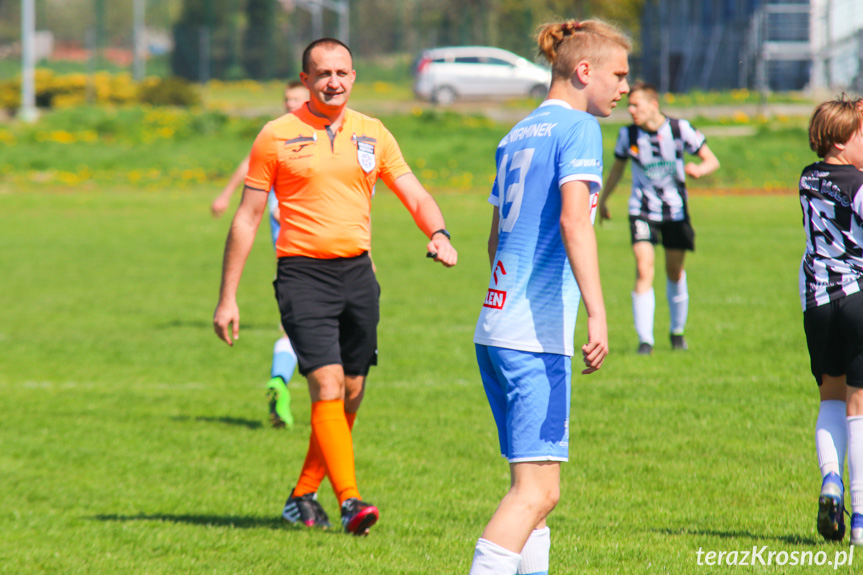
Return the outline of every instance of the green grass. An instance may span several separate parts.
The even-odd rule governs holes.
[[[255,135],[271,116],[258,114],[248,117],[229,115],[221,111],[131,107],[110,109],[84,107],[50,112],[34,125],[15,123],[0,126],[0,190],[35,189],[52,190],[60,187],[73,191],[109,185],[127,185],[155,190],[186,188],[207,183],[223,185],[250,148]],[[494,179],[493,159],[496,146],[511,126],[476,115],[465,115],[438,109],[418,109],[403,114],[392,110],[379,116],[396,137],[405,156],[425,185],[431,189],[486,193]],[[711,130],[708,143],[722,163],[722,168],[706,178],[688,181],[691,190],[729,188],[744,190],[771,189],[794,190],[800,168],[816,159],[808,148],[805,122],[786,120],[763,124],[734,126],[698,121],[695,126]],[[619,126],[603,120],[606,167],[610,167]],[[278,84],[260,88],[260,101],[278,101]],[[628,169],[620,190],[627,190],[630,175]]]
[[[381,185],[374,201],[374,253],[382,286],[379,366],[373,370],[354,433],[360,493],[381,508],[382,518],[367,539],[289,527],[277,517],[302,464],[309,433],[309,401],[302,378],[291,380],[296,429],[277,431],[266,427],[265,389],[272,345],[279,334],[271,285],[274,265],[265,233],[259,235],[240,288],[241,337],[233,350],[218,341],[210,328],[228,219],[211,220],[207,206],[218,184],[152,190],[100,183],[91,189],[7,187],[0,197],[0,301],[5,302],[0,338],[0,573],[467,573],[476,539],[508,486],[507,466],[497,454],[496,435],[473,359],[472,332],[487,283],[486,235],[490,216],[485,189],[437,194],[460,254],[459,266],[447,271],[424,258],[425,241],[398,200]],[[657,351],[650,359],[636,355],[630,308],[633,268],[626,223],[621,216],[597,229],[612,351],[601,373],[573,380],[570,462],[562,467],[562,500],[552,516],[552,573],[712,573],[695,562],[698,549],[731,551],[767,545],[771,551],[835,551],[846,547],[822,543],[813,528],[818,472],[812,437],[818,396],[808,370],[796,281],[803,239],[795,196],[694,197],[690,201],[699,250],[687,260],[690,293],[689,352],[672,354],[662,334],[669,324],[662,280],[657,278]],[[753,572],[788,573],[822,572],[829,567],[773,567]],[[338,515],[334,497],[325,483],[320,498],[333,519]],[[612,197],[612,213],[623,215],[627,193]],[[575,341],[585,339],[582,314]]]

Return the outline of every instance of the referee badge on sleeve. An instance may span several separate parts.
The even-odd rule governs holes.
[[[361,141],[357,141],[357,155],[360,166],[366,173],[370,173],[374,170],[376,163],[374,145],[368,142]]]

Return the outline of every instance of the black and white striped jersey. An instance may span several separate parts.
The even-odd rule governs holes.
[[[621,128],[614,151],[615,158],[622,160],[632,159],[632,192],[629,202],[629,214],[650,221],[661,222],[686,220],[688,216],[684,166],[684,153],[697,154],[705,142],[705,137],[685,120],[667,118],[657,132],[648,132],[634,125]]]
[[[861,291],[863,283],[863,199],[863,172],[850,165],[836,165],[818,162],[804,168],[799,183],[799,191],[806,237],[806,250],[802,259],[799,276],[801,303],[804,311]]]

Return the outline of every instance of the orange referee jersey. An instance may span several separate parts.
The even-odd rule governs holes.
[[[312,115],[307,106],[267,123],[257,137],[251,151],[249,169],[245,182],[245,186],[265,192],[273,187],[279,204],[281,229],[276,244],[276,256],[306,256],[321,259],[356,256],[371,249],[370,213],[373,188],[379,177],[391,188],[398,177],[411,172],[393,136],[380,121],[346,108],[343,124],[331,140],[327,129],[329,120]]]

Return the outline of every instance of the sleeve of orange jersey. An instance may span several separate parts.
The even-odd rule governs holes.
[[[380,156],[381,162],[379,177],[391,188],[393,187],[395,180],[401,176],[411,172],[410,168],[403,157],[397,142],[391,133],[384,127],[382,127],[381,142],[381,152]]]
[[[245,182],[247,187],[264,191],[269,191],[275,181],[278,164],[278,147],[274,132],[270,123],[267,123],[256,138],[250,154],[249,167]]]

